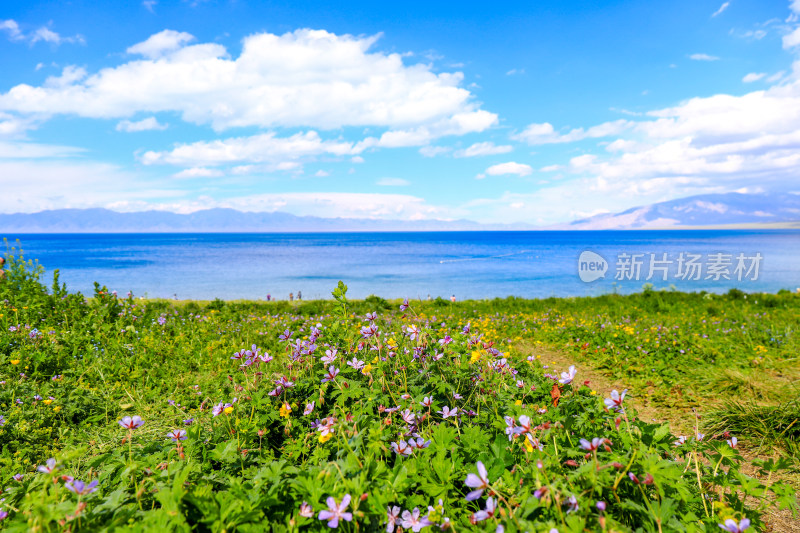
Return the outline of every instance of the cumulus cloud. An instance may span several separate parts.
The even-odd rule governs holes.
[[[800,43],[800,27],[797,27],[790,33],[782,37],[782,44],[784,49],[791,49],[797,47]]]
[[[582,128],[576,128],[571,130],[564,134],[557,133],[551,123],[535,123],[528,126],[520,133],[511,136],[512,139],[524,142],[530,145],[538,145],[575,142],[583,140],[617,135],[633,127],[635,123],[630,121],[621,119],[616,121],[604,123],[590,128],[586,130]]]
[[[433,157],[447,153],[448,153],[452,150],[450,147],[436,146],[424,146],[419,149],[419,153],[425,157]]]
[[[4,31],[7,35],[9,40],[14,41],[22,41],[27,42],[31,45],[41,41],[55,45],[59,45],[63,43],[72,43],[85,44],[85,40],[83,36],[79,34],[71,37],[65,37],[45,26],[42,26],[28,33],[23,32],[18,23],[12,19],[0,20],[0,31]]]
[[[689,59],[697,61],[716,61],[721,58],[703,53],[695,53],[690,55],[689,54]]]
[[[137,113],[178,112],[185,121],[196,124],[208,124],[219,131],[234,127],[305,127],[332,129],[348,126],[375,126],[389,129],[382,136],[371,141],[375,146],[401,146],[422,145],[439,136],[483,131],[497,122],[497,116],[480,108],[470,91],[460,86],[464,76],[458,72],[433,73],[429,64],[405,64],[400,54],[371,51],[380,35],[361,37],[334,34],[323,30],[303,29],[281,35],[262,33],[245,37],[239,57],[232,58],[224,46],[212,43],[189,44],[192,35],[167,29],[126,50],[143,57],[92,74],[83,79],[59,87],[18,84],[0,96],[0,110],[43,115],[67,114],[93,118],[127,118]]]
[[[766,76],[766,73],[749,73],[743,77],[742,81],[745,83],[749,83],[754,82],[760,80]]]
[[[193,167],[191,168],[185,169],[173,175],[176,178],[207,178],[220,177],[225,176],[223,172],[217,169],[213,169],[202,167]]]
[[[529,165],[513,162],[507,162],[490,166],[485,172],[486,175],[494,176],[505,175],[510,175],[525,176],[531,174],[533,170]]]
[[[123,120],[118,123],[115,128],[117,131],[132,132],[137,132],[155,130],[163,130],[167,129],[168,125],[159,123],[155,117],[149,117],[135,122],[127,120]]]
[[[289,162],[325,154],[340,156],[353,155],[362,149],[352,143],[341,141],[327,141],[322,139],[316,131],[310,131],[303,133],[298,133],[288,137],[278,137],[275,131],[251,136],[222,139],[211,141],[200,141],[188,144],[181,144],[168,151],[148,151],[141,155],[142,162],[147,165],[158,164],[167,164],[183,166],[214,166],[245,163],[272,163]]]
[[[501,154],[511,152],[514,148],[509,145],[496,145],[491,142],[479,142],[461,150],[457,150],[453,155],[458,158],[484,156]]]

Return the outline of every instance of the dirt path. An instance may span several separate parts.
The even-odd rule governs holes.
[[[657,407],[648,401],[647,391],[639,387],[639,390],[622,380],[607,375],[584,361],[577,361],[558,349],[523,343],[516,346],[522,353],[539,355],[542,364],[548,365],[558,372],[565,371],[573,364],[577,371],[576,382],[583,383],[588,381],[588,385],[599,394],[607,395],[613,389],[620,391],[627,389],[626,404],[637,411],[639,418],[647,422],[669,423],[672,432],[677,435],[694,435],[694,414],[688,409]],[[800,533],[800,516],[794,518],[790,510],[779,511],[771,510],[765,514],[766,532],[783,533]],[[751,464],[743,464],[741,470],[745,474],[763,481],[767,479],[759,474]],[[748,462],[757,459],[766,459],[770,456],[749,453],[745,450],[742,454]]]

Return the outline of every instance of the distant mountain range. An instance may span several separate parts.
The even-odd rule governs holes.
[[[643,229],[713,227],[789,227],[800,228],[800,194],[755,194],[727,193],[695,196],[633,208],[620,213],[598,215],[569,223],[546,227],[537,227],[526,225],[483,224],[467,220],[422,220],[418,221],[335,218],[299,216],[281,212],[244,212],[225,208],[207,209],[188,214],[179,214],[156,210],[127,213],[121,213],[102,208],[49,210],[36,213],[0,214],[0,236],[4,233],[108,233],[193,232],[202,233],[225,232],[335,232],[358,231],[455,231],[555,229],[561,230]]]
[[[700,195],[643,206],[629,209],[620,213],[599,215],[550,228],[577,230],[689,228],[702,227],[800,227],[800,194],[788,194],[766,193],[760,194],[727,193]]]
[[[484,225],[469,220],[428,220],[412,221],[345,218],[327,218],[308,216],[298,216],[282,212],[242,212],[234,209],[222,208],[202,210],[187,214],[180,214],[164,211],[149,211],[122,213],[100,208],[50,210],[27,214],[0,214],[0,232],[29,233],[144,233],[156,232],[195,233],[278,232],[333,232],[356,231],[465,231],[486,229]],[[488,229],[518,229],[499,225],[491,225]]]

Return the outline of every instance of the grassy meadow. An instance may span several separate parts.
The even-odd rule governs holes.
[[[9,249],[0,296],[0,529],[15,531],[435,531],[690,531],[778,531],[797,516],[800,445],[800,294],[695,294],[646,290],[635,295],[535,300],[425,301],[347,300],[345,283],[333,288],[331,300],[294,302],[161,301],[111,293],[98,284],[93,295],[80,295],[41,277],[41,268]]]

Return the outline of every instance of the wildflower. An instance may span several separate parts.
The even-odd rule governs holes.
[[[361,334],[364,339],[367,339],[371,337],[376,337],[379,331],[378,326],[371,322],[368,326],[363,326],[360,331]]]
[[[426,448],[431,444],[431,440],[426,441],[421,437],[416,437],[416,442],[413,438],[408,440],[408,445],[413,449],[422,449]]]
[[[738,443],[738,439],[735,437],[730,438],[732,439],[726,440],[726,441],[729,446],[734,449],[737,448]]]
[[[533,448],[539,449],[537,450],[542,451],[545,449],[542,443],[530,433],[527,434],[526,447],[532,448],[528,451],[533,451]]]
[[[157,320],[158,324],[163,326],[166,322],[166,318],[164,316],[160,316]]]
[[[573,495],[568,498],[567,502],[566,502],[568,506],[567,513],[572,513],[578,511],[579,507],[576,497]]]
[[[515,422],[515,418],[508,416],[504,417],[506,423],[506,427],[505,432],[507,435],[510,442],[517,434]]]
[[[279,340],[282,341],[287,341],[291,339],[292,335],[291,331],[287,329],[283,332],[283,333],[279,335]]]
[[[494,498],[490,497],[486,499],[486,509],[475,512],[470,518],[470,522],[475,525],[477,522],[485,520],[494,516],[495,510],[495,503]]]
[[[606,502],[602,501],[597,501],[596,504],[596,508],[600,511],[602,512],[606,510],[607,505]]]
[[[436,412],[442,415],[445,419],[451,416],[456,416],[458,411],[458,410],[457,406],[452,409],[451,410],[448,406],[444,406],[442,410]]]
[[[685,436],[679,436],[677,440],[673,442],[673,445],[677,447],[678,446],[680,446],[686,443],[687,439],[687,437]]]
[[[405,409],[401,414],[402,419],[409,425],[413,425],[414,424],[416,415],[408,409]]]
[[[466,499],[468,501],[472,501],[477,499],[482,495],[483,491],[489,487],[488,474],[485,467],[481,461],[477,461],[476,466],[478,471],[477,475],[472,473],[468,474],[465,483],[468,487],[476,489],[467,494]]]
[[[167,436],[175,442],[177,442],[181,440],[186,440],[187,436],[187,435],[186,431],[182,429],[177,429],[179,430],[174,430],[170,432]]]
[[[315,406],[315,401],[312,401],[305,406],[303,413],[304,417],[312,413]]]
[[[547,487],[542,487],[534,491],[533,495],[536,499],[540,499],[546,494],[548,490]]]
[[[402,457],[408,457],[412,455],[413,451],[412,447],[408,445],[405,441],[401,440],[400,441],[391,443],[391,447],[395,453]]]
[[[520,435],[527,434],[531,433],[531,421],[529,416],[525,415],[521,415],[519,418],[519,425],[515,429],[516,433]]]
[[[335,379],[339,372],[339,369],[334,367],[335,366],[331,365],[328,370],[328,371],[325,376],[322,380],[321,382],[324,383],[331,381]]]
[[[219,402],[219,403],[215,405],[212,409],[212,413],[214,417],[215,417],[222,413],[224,408],[224,406],[223,402]]]
[[[313,510],[312,506],[305,501],[300,505],[299,515],[305,517],[309,518],[313,517]]]
[[[405,327],[405,335],[409,337],[409,339],[413,341],[420,337],[420,331],[417,325],[413,324]]]
[[[326,356],[321,357],[321,361],[326,364],[331,364],[337,357],[337,351],[339,351],[335,348],[332,348],[325,351]]]
[[[396,506],[392,507],[387,507],[387,520],[386,533],[393,533],[396,525],[398,524],[402,525],[400,517],[400,507]]]
[[[22,481],[24,477],[23,474],[18,474],[20,473],[13,475],[13,479],[18,482],[20,482]]]
[[[1,427],[6,424],[6,420],[1,414],[0,416],[0,427]]]
[[[294,382],[293,381],[289,381],[285,376],[281,376],[280,379],[275,381],[275,382],[278,386],[283,388],[286,389],[290,388],[294,386]]]
[[[183,419],[183,424],[187,426],[192,424],[194,422],[194,418]]]
[[[132,416],[134,417],[126,416],[117,422],[122,426],[127,429],[132,430],[140,427],[145,423],[138,415]]]
[[[424,400],[420,402],[421,404],[422,405],[426,407],[430,407],[432,403],[432,398],[428,396],[427,396],[422,399]]]
[[[37,394],[33,397],[34,401],[41,401],[43,397]]]
[[[415,507],[413,511],[404,510],[402,514],[402,527],[406,529],[410,529],[414,532],[417,533],[424,527],[430,526],[431,524],[426,517],[420,517],[420,509]]]
[[[568,372],[562,372],[561,377],[558,381],[563,384],[571,384],[574,379],[577,373],[574,365],[570,365]]]
[[[730,519],[726,519],[724,524],[717,524],[720,528],[731,533],[741,533],[748,529],[750,525],[750,520],[747,518],[743,518],[738,524],[734,519],[728,518]]]
[[[445,335],[445,337],[439,340],[438,339],[438,344],[444,347],[453,342],[453,340],[449,335]]]
[[[290,413],[292,409],[290,405],[287,403],[285,403],[280,407],[279,412],[280,416],[285,418],[289,418]]]
[[[325,433],[327,434],[322,434],[318,437],[318,441],[321,443],[325,443],[328,441],[332,438],[332,433]]]
[[[373,322],[376,320],[377,320],[377,313],[375,312],[371,312],[366,314],[365,319],[366,321]]]
[[[0,521],[3,520],[8,517],[8,512],[0,508]]]
[[[455,392],[452,393],[453,398],[458,400],[463,399],[462,395],[459,394]]]
[[[402,304],[401,304],[399,308],[401,312],[405,312],[409,307],[409,303],[407,298],[405,299],[404,299]]]
[[[354,356],[352,360],[345,363],[349,366],[350,366],[356,370],[360,370],[364,367],[365,363],[365,361],[361,361],[357,359],[358,358]]]
[[[524,384],[523,380],[517,380],[516,382],[516,386],[519,388],[524,388]]]
[[[334,528],[338,527],[339,520],[352,521],[352,513],[345,511],[351,501],[351,497],[349,494],[345,494],[340,504],[337,504],[333,497],[328,497],[326,501],[328,506],[328,510],[319,511],[318,520],[328,520],[327,527]]]
[[[39,472],[48,474],[53,473],[56,469],[56,461],[54,458],[50,458],[46,461],[46,465],[40,465],[37,469]]]
[[[696,439],[698,442],[702,441],[705,435],[705,434],[700,433],[696,433]]]
[[[326,418],[321,422],[317,425],[317,431],[321,432],[323,436],[327,435],[332,434],[334,426],[336,421],[335,417],[331,416]]]
[[[99,482],[96,478],[95,480],[88,484],[80,480],[75,480],[69,481],[65,483],[65,487],[69,490],[80,496],[92,493],[96,491]]]
[[[609,410],[615,410],[619,412],[623,412],[622,403],[626,394],[627,390],[623,390],[621,394],[616,390],[612,390],[610,394],[611,397],[604,399],[604,403]]]
[[[598,449],[601,444],[603,444],[604,440],[603,438],[593,438],[591,442],[585,439],[580,439],[581,448],[587,451],[592,452]]]

